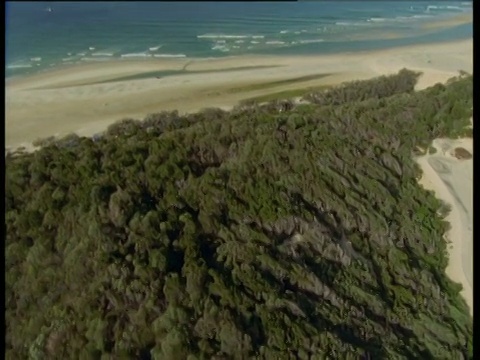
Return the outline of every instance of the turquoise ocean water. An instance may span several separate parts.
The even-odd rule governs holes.
[[[252,54],[302,55],[377,49],[395,46],[470,38],[473,32],[471,23],[447,28],[426,26],[430,23],[458,16],[472,11],[472,2],[416,1],[256,2],[247,3],[235,2],[226,3],[212,2],[6,2],[6,77],[40,71],[63,65],[111,60],[165,58],[203,58]]]

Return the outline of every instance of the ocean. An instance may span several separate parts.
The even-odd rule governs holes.
[[[453,26],[431,26],[472,11],[472,2],[414,1],[248,2],[84,2],[6,2],[6,77],[46,70],[58,66],[119,59],[186,58],[205,58],[251,54],[298,55],[346,52],[386,48],[395,46],[471,38],[473,31],[472,23]]]

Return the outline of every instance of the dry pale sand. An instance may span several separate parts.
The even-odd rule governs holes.
[[[91,135],[105,129],[109,124],[126,117],[142,118],[148,113],[177,109],[182,112],[195,111],[205,107],[231,107],[243,99],[289,89],[316,85],[333,84],[349,80],[370,78],[377,75],[394,73],[404,67],[425,72],[418,83],[418,88],[423,88],[457,75],[459,69],[472,73],[472,40],[395,48],[381,51],[312,56],[246,56],[215,59],[163,59],[148,61],[122,61],[72,66],[22,78],[13,79],[6,82],[6,146],[12,148],[30,143],[34,140],[52,135],[63,135],[73,132],[83,135]],[[158,79],[153,77],[137,80],[102,82],[122,77],[157,71],[183,70],[188,72]],[[265,86],[261,88],[234,91],[239,87],[307,76],[317,74],[331,74],[322,78]]]
[[[426,189],[434,191],[437,197],[449,204],[453,208],[446,219],[451,225],[451,229],[446,235],[449,242],[448,249],[450,258],[446,273],[453,281],[462,284],[463,288],[461,294],[465,299],[473,316],[473,234],[472,230],[473,224],[473,160],[459,160],[451,154],[454,148],[461,147],[473,154],[473,139],[436,139],[432,146],[438,151],[434,154],[428,154],[416,159],[424,172],[420,182]]]

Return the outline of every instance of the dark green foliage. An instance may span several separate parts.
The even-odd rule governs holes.
[[[421,74],[403,68],[398,74],[387,76],[382,76],[371,80],[348,82],[341,86],[331,89],[325,90],[321,92],[315,92],[305,95],[305,100],[321,105],[336,105],[345,104],[357,101],[363,101],[369,99],[376,99],[385,98],[397,94],[405,93],[413,91],[418,77]]]
[[[417,145],[426,148],[435,137],[465,135],[472,108],[472,76],[464,76],[420,92],[412,92],[417,74],[403,69],[399,74],[363,82],[352,83],[309,97],[315,104],[300,105],[284,102],[240,107],[231,112],[209,109],[183,117],[176,112],[149,115],[143,122],[124,119],[93,140],[72,135],[62,140],[48,139],[36,153],[6,154],[6,359],[94,359],[360,359],[445,359],[472,358],[472,323],[465,303],[459,294],[460,286],[446,278],[447,252],[443,235],[449,225],[443,220],[449,208],[417,184],[419,169],[411,157]]]

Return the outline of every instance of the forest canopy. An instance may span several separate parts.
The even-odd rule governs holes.
[[[419,74],[405,69],[394,75],[346,84],[304,96],[309,103],[299,105],[289,101],[245,105],[228,112],[211,108],[191,115],[168,112],[148,115],[144,120],[125,119],[109,127],[104,134],[91,138],[75,136],[41,141],[39,151],[6,153],[6,230],[6,359],[360,359],[472,359],[472,321],[466,304],[459,293],[462,288],[444,275],[448,260],[444,235],[449,226],[445,219],[448,207],[416,183],[422,172],[413,159],[418,146],[426,150],[434,138],[466,136],[472,107],[472,76],[467,74],[418,92],[413,89]]]

